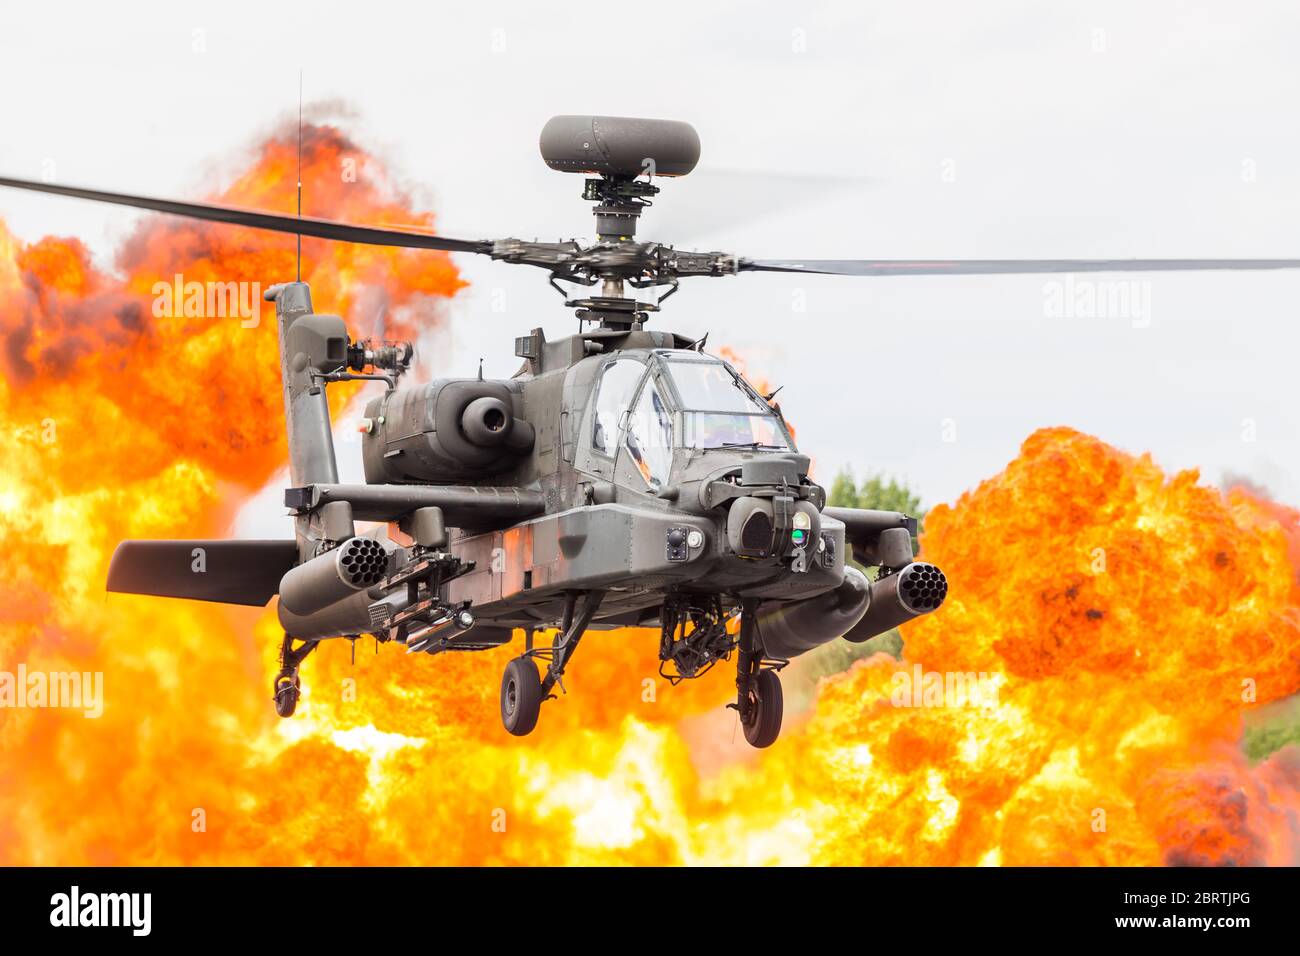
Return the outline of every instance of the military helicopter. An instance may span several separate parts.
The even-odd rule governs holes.
[[[728,362],[705,352],[705,342],[645,326],[683,278],[770,272],[867,276],[1297,268],[1298,259],[774,260],[686,250],[636,239],[637,221],[664,179],[690,174],[699,161],[700,141],[692,126],[678,121],[567,115],[548,120],[540,136],[541,158],[554,170],[587,176],[582,198],[594,204],[596,241],[469,240],[306,217],[296,216],[2,178],[0,185],[299,235],[351,242],[476,254],[543,269],[579,319],[579,334],[549,341],[539,327],[514,340],[522,366],[511,379],[443,378],[407,387],[399,382],[413,358],[410,343],[351,339],[343,317],[315,312],[307,283],[288,281],[265,292],[276,308],[292,486],[284,494],[296,531],[293,539],[125,541],[114,551],[107,590],[264,607],[276,594],[283,639],[273,694],[277,713],[291,717],[300,697],[299,666],[322,640],[364,635],[430,655],[500,648],[522,631],[523,651],[504,667],[499,712],[506,732],[530,734],[588,630],[657,625],[661,675],[675,685],[735,658],[737,711],[747,742],[760,749],[776,742],[784,707],[778,673],[791,659],[840,636],[858,643],[942,606],[949,586],[939,568],[913,558],[914,519],[903,513],[829,507],[772,396],[761,395]],[[366,405],[362,441],[365,484],[339,484],[326,392],[328,384],[361,379],[384,382],[385,391]],[[378,523],[359,534],[356,522]]]

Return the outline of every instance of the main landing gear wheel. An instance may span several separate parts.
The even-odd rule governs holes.
[[[532,658],[524,656],[511,660],[506,668],[502,679],[500,699],[501,718],[505,728],[511,735],[524,736],[532,732],[537,723],[543,696],[542,684],[537,667]]]
[[[778,674],[773,670],[760,670],[753,679],[749,706],[742,722],[745,739],[756,748],[770,747],[779,737],[783,716],[783,693]]]

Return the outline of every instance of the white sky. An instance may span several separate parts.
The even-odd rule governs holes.
[[[1282,2],[1149,2],[677,3],[652,4],[414,3],[8,4],[0,8],[0,171],[33,178],[53,158],[59,181],[178,197],[203,196],[240,164],[244,148],[295,110],[299,67],[304,68],[308,104],[343,100],[355,113],[345,126],[437,212],[443,233],[468,238],[589,236],[592,220],[577,177],[549,172],[537,155],[537,132],[554,112],[685,118],[700,130],[704,157],[695,176],[668,183],[641,223],[640,237],[761,257],[1300,257],[1300,8]],[[1173,468],[1200,466],[1206,479],[1241,474],[1300,504],[1300,414],[1296,373],[1300,274],[1149,275],[1150,319],[1049,317],[1043,277],[859,278],[760,276],[688,280],[655,322],[735,348],[773,382],[824,482],[842,465],[904,477],[933,505],[998,471],[1035,427],[1068,423]],[[576,326],[540,272],[458,256],[472,287],[450,308],[454,339],[437,372],[472,375],[482,354],[488,376],[513,373],[512,337],[540,324],[555,338]],[[77,233],[106,258],[136,218],[126,210],[4,192],[0,214],[21,237]],[[505,314],[489,308],[497,289],[505,292]]]

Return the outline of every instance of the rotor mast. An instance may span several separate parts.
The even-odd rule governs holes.
[[[595,277],[600,284],[600,294],[566,302],[570,306],[576,308],[580,322],[598,322],[601,328],[640,330],[650,311],[658,311],[657,303],[639,301],[625,292],[628,282],[637,278],[628,274],[630,263],[641,250],[636,238],[637,223],[643,210],[653,204],[649,199],[660,191],[658,186],[625,174],[605,173],[599,178],[586,180],[582,199],[596,203],[592,210],[596,225],[597,245],[612,253],[604,257],[604,268],[600,268]]]

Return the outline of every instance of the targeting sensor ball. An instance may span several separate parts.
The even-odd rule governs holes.
[[[646,174],[653,176],[681,176],[690,173],[699,161],[701,141],[691,124],[679,121],[615,117],[562,115],[551,118],[543,128],[540,139],[541,154],[547,165],[557,171],[591,174],[634,177]]]

